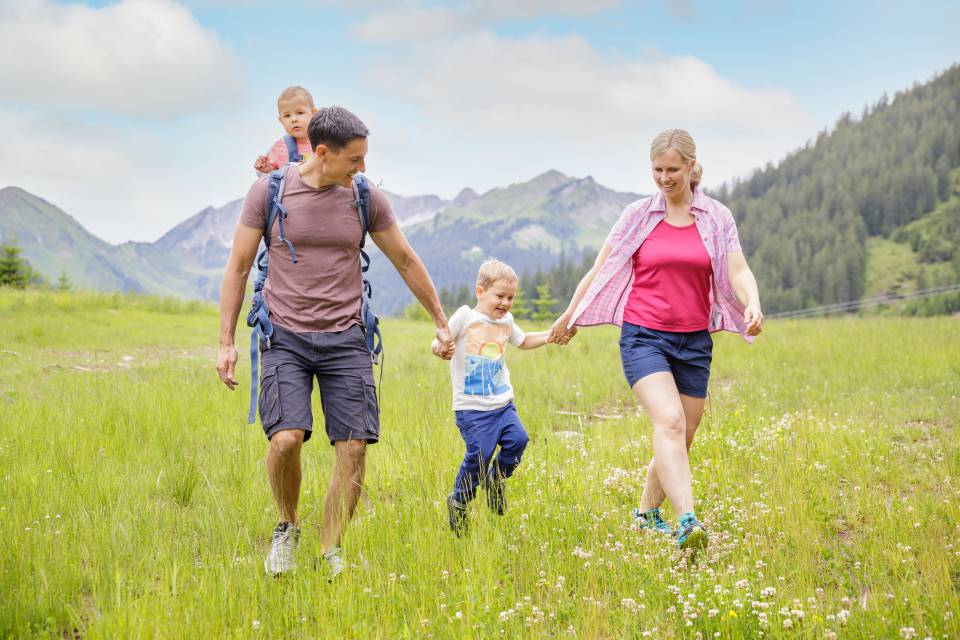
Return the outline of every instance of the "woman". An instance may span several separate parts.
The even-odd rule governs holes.
[[[685,130],[671,129],[657,135],[651,146],[652,173],[659,192],[627,206],[602,247],[593,267],[582,279],[566,311],[553,324],[549,340],[563,344],[573,337],[577,327],[608,323],[621,325],[620,352],[626,379],[653,423],[653,452],[639,509],[633,512],[641,526],[671,534],[675,533],[661,517],[659,506],[668,498],[680,516],[676,539],[681,548],[704,549],[708,536],[695,514],[688,451],[703,414],[712,355],[711,331],[726,330],[737,332],[750,342],[762,329],[763,318],[756,281],[742,253],[735,222],[728,208],[699,191],[702,169],[697,162],[695,142]]]

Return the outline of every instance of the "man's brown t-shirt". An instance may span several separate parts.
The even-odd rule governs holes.
[[[279,239],[279,219],[273,223],[269,253],[269,270],[264,292],[272,323],[295,332],[330,332],[341,331],[359,323],[362,282],[359,260],[359,247],[362,231],[352,189],[337,185],[316,189],[304,183],[299,174],[299,165],[291,165],[287,170],[282,202],[288,213],[284,226],[285,237],[293,244],[299,262],[292,263],[288,246]],[[263,177],[250,188],[244,203],[240,223],[262,231],[266,222],[269,178]],[[384,193],[370,186],[369,231],[383,231],[396,223],[396,217]]]

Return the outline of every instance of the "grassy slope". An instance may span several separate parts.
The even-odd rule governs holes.
[[[884,294],[907,294],[922,288],[952,284],[957,281],[958,274],[949,256],[956,252],[955,243],[958,236],[957,228],[960,223],[960,197],[954,196],[946,202],[939,204],[934,210],[900,229],[891,240],[875,237],[867,240],[868,255],[864,298]],[[913,247],[920,248],[919,254]]]
[[[264,475],[260,429],[243,425],[247,392],[226,393],[212,371],[218,319],[212,308],[150,299],[0,292],[0,401],[0,536],[0,636],[113,637],[638,637],[656,627],[655,637],[756,637],[759,631],[803,637],[897,637],[905,627],[936,638],[960,636],[960,547],[960,439],[957,434],[960,333],[955,319],[847,319],[772,324],[752,348],[732,336],[718,336],[710,405],[692,457],[700,513],[713,533],[710,554],[692,568],[676,556],[670,542],[629,531],[628,523],[650,452],[650,430],[621,381],[613,330],[587,329],[565,350],[549,348],[509,356],[531,444],[510,489],[511,511],[499,520],[475,504],[471,536],[458,542],[446,530],[442,503],[463,451],[451,421],[446,366],[426,356],[429,326],[390,320],[386,323],[387,359],[383,379],[383,442],[370,449],[365,496],[344,545],[353,569],[333,585],[317,570],[321,503],[333,454],[319,437],[305,448],[300,573],[278,582],[262,576],[262,561],[274,514]],[[583,440],[555,435],[583,430]]]
[[[111,290],[141,290],[164,295],[187,297],[198,295],[197,279],[207,274],[191,265],[191,257],[185,254],[163,253],[148,245],[116,247],[89,233],[78,222],[55,206],[16,187],[0,189],[0,205],[6,237],[0,238],[4,242],[15,240],[33,267],[45,275],[48,281],[55,283],[59,274],[66,273],[73,285],[88,289]]]

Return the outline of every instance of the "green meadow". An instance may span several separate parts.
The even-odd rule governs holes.
[[[622,380],[614,327],[584,329],[570,345],[508,354],[519,411],[532,438],[522,465],[508,485],[509,512],[502,518],[489,513],[481,496],[472,506],[470,535],[458,540],[448,531],[444,502],[464,450],[451,413],[448,365],[429,354],[430,324],[385,320],[386,359],[381,372],[382,441],[369,449],[364,496],[343,544],[350,569],[330,584],[319,550],[320,515],[333,454],[321,433],[305,446],[298,571],[279,580],[264,576],[263,561],[276,516],[264,472],[265,440],[258,425],[245,425],[248,392],[247,329],[238,330],[241,388],[231,394],[214,372],[219,314],[209,305],[133,296],[2,290],[0,305],[0,637],[110,638],[960,638],[960,319],[875,317],[771,322],[754,346],[732,335],[717,335],[710,401],[691,456],[699,514],[712,534],[710,548],[695,559],[682,556],[668,538],[631,529],[630,509],[636,505],[651,450],[651,427]]]

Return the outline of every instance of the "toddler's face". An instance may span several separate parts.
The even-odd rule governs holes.
[[[287,134],[292,136],[296,139],[301,140],[308,138],[307,127],[315,109],[311,101],[301,95],[296,95],[291,98],[278,101],[279,120]]]
[[[514,280],[499,280],[486,288],[478,286],[476,290],[477,300],[477,310],[492,318],[497,319],[503,318],[511,308],[518,286],[518,282]]]

